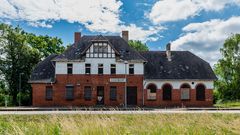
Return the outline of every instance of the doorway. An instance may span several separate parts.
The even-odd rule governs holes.
[[[97,105],[104,105],[104,86],[97,86]]]
[[[133,86],[135,87],[127,87],[127,105],[137,105],[137,87]]]

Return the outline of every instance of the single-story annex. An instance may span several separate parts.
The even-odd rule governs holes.
[[[205,61],[199,57],[188,51],[171,51],[171,44],[167,44],[166,51],[153,51],[139,52],[135,50],[128,45],[128,31],[123,31],[121,36],[105,36],[101,35],[93,36],[81,36],[81,32],[76,32],[74,36],[74,44],[67,49],[66,51],[59,55],[52,54],[37,65],[33,72],[29,81],[32,87],[32,100],[33,106],[93,106],[97,105],[108,106],[122,106],[126,105],[131,106],[158,106],[162,107],[175,106],[188,106],[205,107],[213,105],[213,82],[217,79],[210,65]]]

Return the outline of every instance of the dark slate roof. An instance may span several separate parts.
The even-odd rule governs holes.
[[[53,54],[49,56],[45,59],[39,63],[38,64],[34,70],[33,71],[31,75],[30,81],[28,82],[33,83],[49,83],[54,81],[55,70],[54,63],[54,62],[50,61],[59,55]]]
[[[170,79],[168,80],[175,79],[190,79],[209,80],[213,80],[217,79],[210,65],[205,61],[204,60],[188,51],[171,51],[172,60],[168,61],[165,51],[150,51],[146,52],[141,52],[141,55],[146,58],[147,62],[148,61],[145,65],[144,74],[145,79]]]
[[[97,36],[82,36],[80,42],[76,45],[78,46],[73,45],[68,48],[65,52],[54,59],[54,60],[58,61],[59,60],[82,60],[84,55],[84,52],[87,48],[91,46],[93,40],[94,41],[101,40],[108,41],[112,46],[119,54],[120,59],[125,60],[132,60],[145,61],[145,60],[137,51],[130,47],[126,41],[119,36],[105,36],[99,35]]]

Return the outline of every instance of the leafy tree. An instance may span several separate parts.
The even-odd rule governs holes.
[[[65,48],[61,46],[62,42],[60,39],[47,36],[37,36],[33,34],[27,33],[18,27],[14,28],[11,26],[4,24],[0,24],[0,54],[1,52],[0,59],[0,73],[2,73],[6,82],[8,86],[8,92],[11,97],[12,95],[12,100],[14,105],[18,104],[17,97],[23,97],[24,101],[22,104],[26,105],[30,103],[31,91],[31,87],[28,81],[32,71],[36,64],[43,58],[53,53],[61,53]],[[21,94],[19,94],[19,83],[21,83],[21,89]],[[20,74],[21,76],[21,82],[20,81]]]
[[[0,27],[2,32],[3,32],[0,38],[1,38],[1,43],[0,43],[2,47],[1,52],[2,57],[0,63],[0,69],[4,75],[4,77],[9,87],[9,93],[13,98],[13,104],[17,106],[17,96],[19,88],[18,87],[20,82],[19,77],[20,73],[21,75],[22,80],[21,82],[22,86],[21,88],[22,92],[25,92],[31,90],[30,86],[27,82],[33,68],[40,60],[40,55],[37,49],[32,48],[32,47],[27,45],[27,34],[20,28],[19,27],[13,28],[10,26],[3,24]]]
[[[29,44],[34,48],[38,49],[38,50],[40,53],[42,58],[44,58],[54,53],[55,54],[59,54],[63,52],[65,48],[64,47],[63,45],[62,47],[62,43],[61,39],[60,39],[56,37],[50,37],[46,35],[47,36],[37,36],[31,33],[27,35],[27,39]]]
[[[128,44],[133,48],[138,51],[148,51],[149,49],[147,45],[138,40],[136,41],[131,40],[127,42],[129,43]]]
[[[219,98],[223,100],[233,100],[240,99],[240,34],[235,34],[226,40],[223,46],[220,50],[222,54],[223,58],[219,60],[217,64],[215,66],[215,72],[217,75],[219,79],[219,80],[215,82],[215,86],[217,90],[218,95],[218,99]]]

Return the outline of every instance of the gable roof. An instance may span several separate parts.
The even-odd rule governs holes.
[[[56,61],[62,61],[83,60],[85,52],[92,44],[93,41],[102,41],[100,40],[108,41],[115,51],[116,50],[118,56],[119,54],[119,58],[123,60],[135,61],[139,61],[143,62],[146,61],[145,58],[140,55],[139,52],[138,52],[129,46],[127,42],[119,36],[104,36],[101,35],[97,36],[82,36],[80,42],[75,45],[70,46],[64,53],[58,56],[53,60]]]
[[[55,71],[54,62],[50,61],[59,55],[53,54],[49,56],[42,61],[38,63],[34,70],[33,71],[31,75],[30,80],[29,82],[32,83],[50,83],[54,81]]]
[[[204,60],[188,51],[171,51],[171,61],[168,61],[165,51],[149,51],[145,52],[141,52],[141,55],[146,58],[147,62],[148,61],[145,65],[144,71],[144,75],[145,79],[167,79],[172,80],[183,79],[187,80],[188,79],[211,80],[215,80],[217,79],[210,65],[205,61]]]

